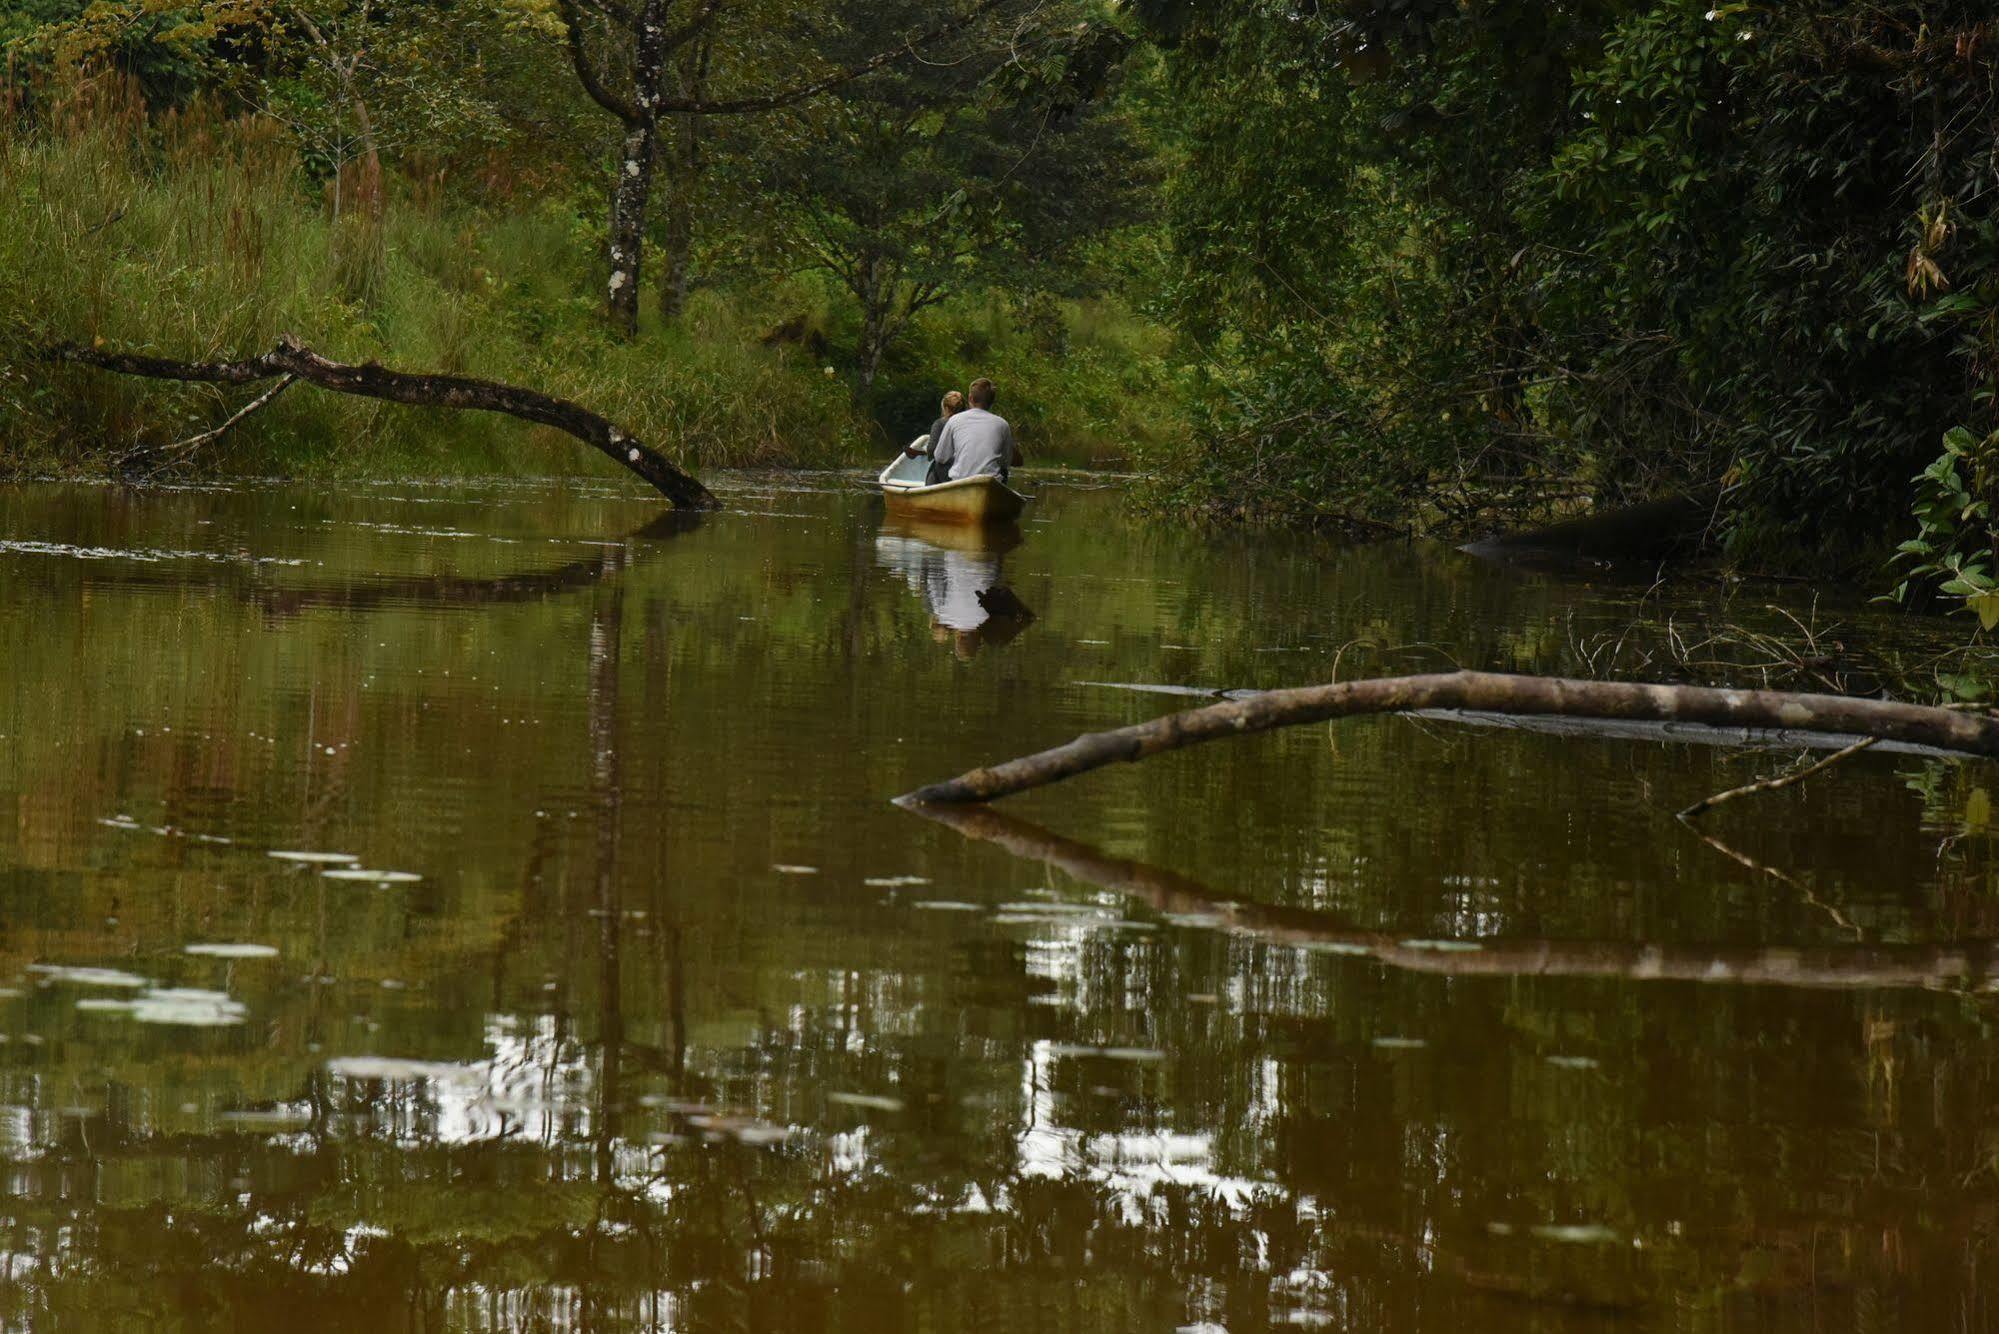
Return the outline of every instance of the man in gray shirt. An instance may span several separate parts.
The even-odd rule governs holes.
[[[1012,465],[1022,460],[1009,423],[990,410],[997,396],[992,380],[981,377],[969,386],[970,407],[948,418],[940,438],[932,443],[933,468],[947,468],[949,481],[982,475],[993,475],[1005,480]]]

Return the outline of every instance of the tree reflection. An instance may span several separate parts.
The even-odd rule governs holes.
[[[1246,903],[1163,868],[1115,857],[987,806],[937,806],[910,802],[905,808],[971,839],[994,844],[1017,857],[1049,864],[1080,881],[1125,895],[1160,913],[1204,920],[1215,928],[1289,946],[1370,957],[1401,970],[1457,976],[1567,976],[1851,989],[1904,986],[1999,991],[1999,940],[1973,940],[1934,946],[1860,946],[1827,948],[1694,946],[1508,938],[1414,940],[1376,931],[1356,930],[1316,911]]]
[[[1315,1321],[1331,1329],[1986,1328],[1995,1315],[1974,1274],[1994,1242],[1990,896],[1966,879],[1950,913],[1931,904],[1934,829],[1887,769],[1800,794],[1783,830],[1749,829],[1743,850],[1825,889],[1874,944],[1650,815],[1724,786],[1708,754],[1396,725],[1127,770],[1042,808],[1113,852],[986,811],[946,829],[879,802],[961,755],[1161,706],[1146,695],[1063,688],[1084,673],[1193,688],[1315,671],[1307,636],[1460,644],[1481,663],[1560,664],[1563,590],[1388,553],[1230,551],[1082,522],[1037,528],[1066,592],[995,673],[955,672],[918,636],[856,503],[835,524],[725,515],[671,561],[604,548],[523,582],[380,574],[459,552],[362,537],[291,606],[356,614],[294,617],[220,584],[173,601],[64,562],[0,590],[0,616],[20,627],[0,705],[0,985],[0,1239],[0,1327],[829,1330],[1256,1329]],[[226,988],[248,1011],[236,1028],[159,1030],[76,1002],[104,995],[20,970],[53,961]],[[347,886],[264,856],[269,847],[345,849],[425,873],[412,887]],[[279,958],[231,964],[181,953],[189,941],[268,941]],[[948,707],[914,718],[899,684],[917,678]],[[234,846],[154,833],[153,825],[232,835]],[[1446,771],[1463,806],[1433,801]]]

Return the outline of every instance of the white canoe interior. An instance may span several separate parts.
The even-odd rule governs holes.
[[[927,454],[913,457],[906,453],[902,453],[880,473],[879,482],[885,490],[907,491],[924,487],[926,475],[931,461]],[[926,433],[911,444],[910,448],[922,449],[927,447],[930,437]]]

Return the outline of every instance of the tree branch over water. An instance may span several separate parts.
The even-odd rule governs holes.
[[[246,360],[198,363],[65,344],[49,350],[49,359],[140,377],[198,383],[246,384],[288,375],[330,391],[412,405],[496,412],[567,432],[641,478],[677,506],[695,509],[719,508],[716,499],[698,480],[606,419],[574,403],[526,388],[462,376],[409,373],[370,363],[356,365],[331,361],[286,334],[270,352]]]
[[[1652,722],[1688,722],[1733,728],[1792,729],[1909,743],[1965,754],[1999,758],[1999,719],[1986,714],[1886,700],[1810,693],[1602,681],[1468,671],[1375,679],[1271,691],[1109,731],[1082,735],[1063,745],[966,773],[905,795],[904,803],[960,804],[989,801],[1069,778],[1113,763],[1128,762],[1212,740],[1347,717],[1438,710]]]

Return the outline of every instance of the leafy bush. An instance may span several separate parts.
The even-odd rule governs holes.
[[[1999,488],[1999,430],[1981,438],[1958,426],[1944,435],[1944,452],[1915,478],[1916,497],[1912,512],[1918,526],[1917,536],[1898,546],[1896,563],[1906,566],[1906,574],[1888,598],[1906,604],[1922,601],[1931,593],[1962,601],[1958,609],[1975,613],[1985,632],[1999,625],[1999,523],[1995,522],[1993,499]]]

